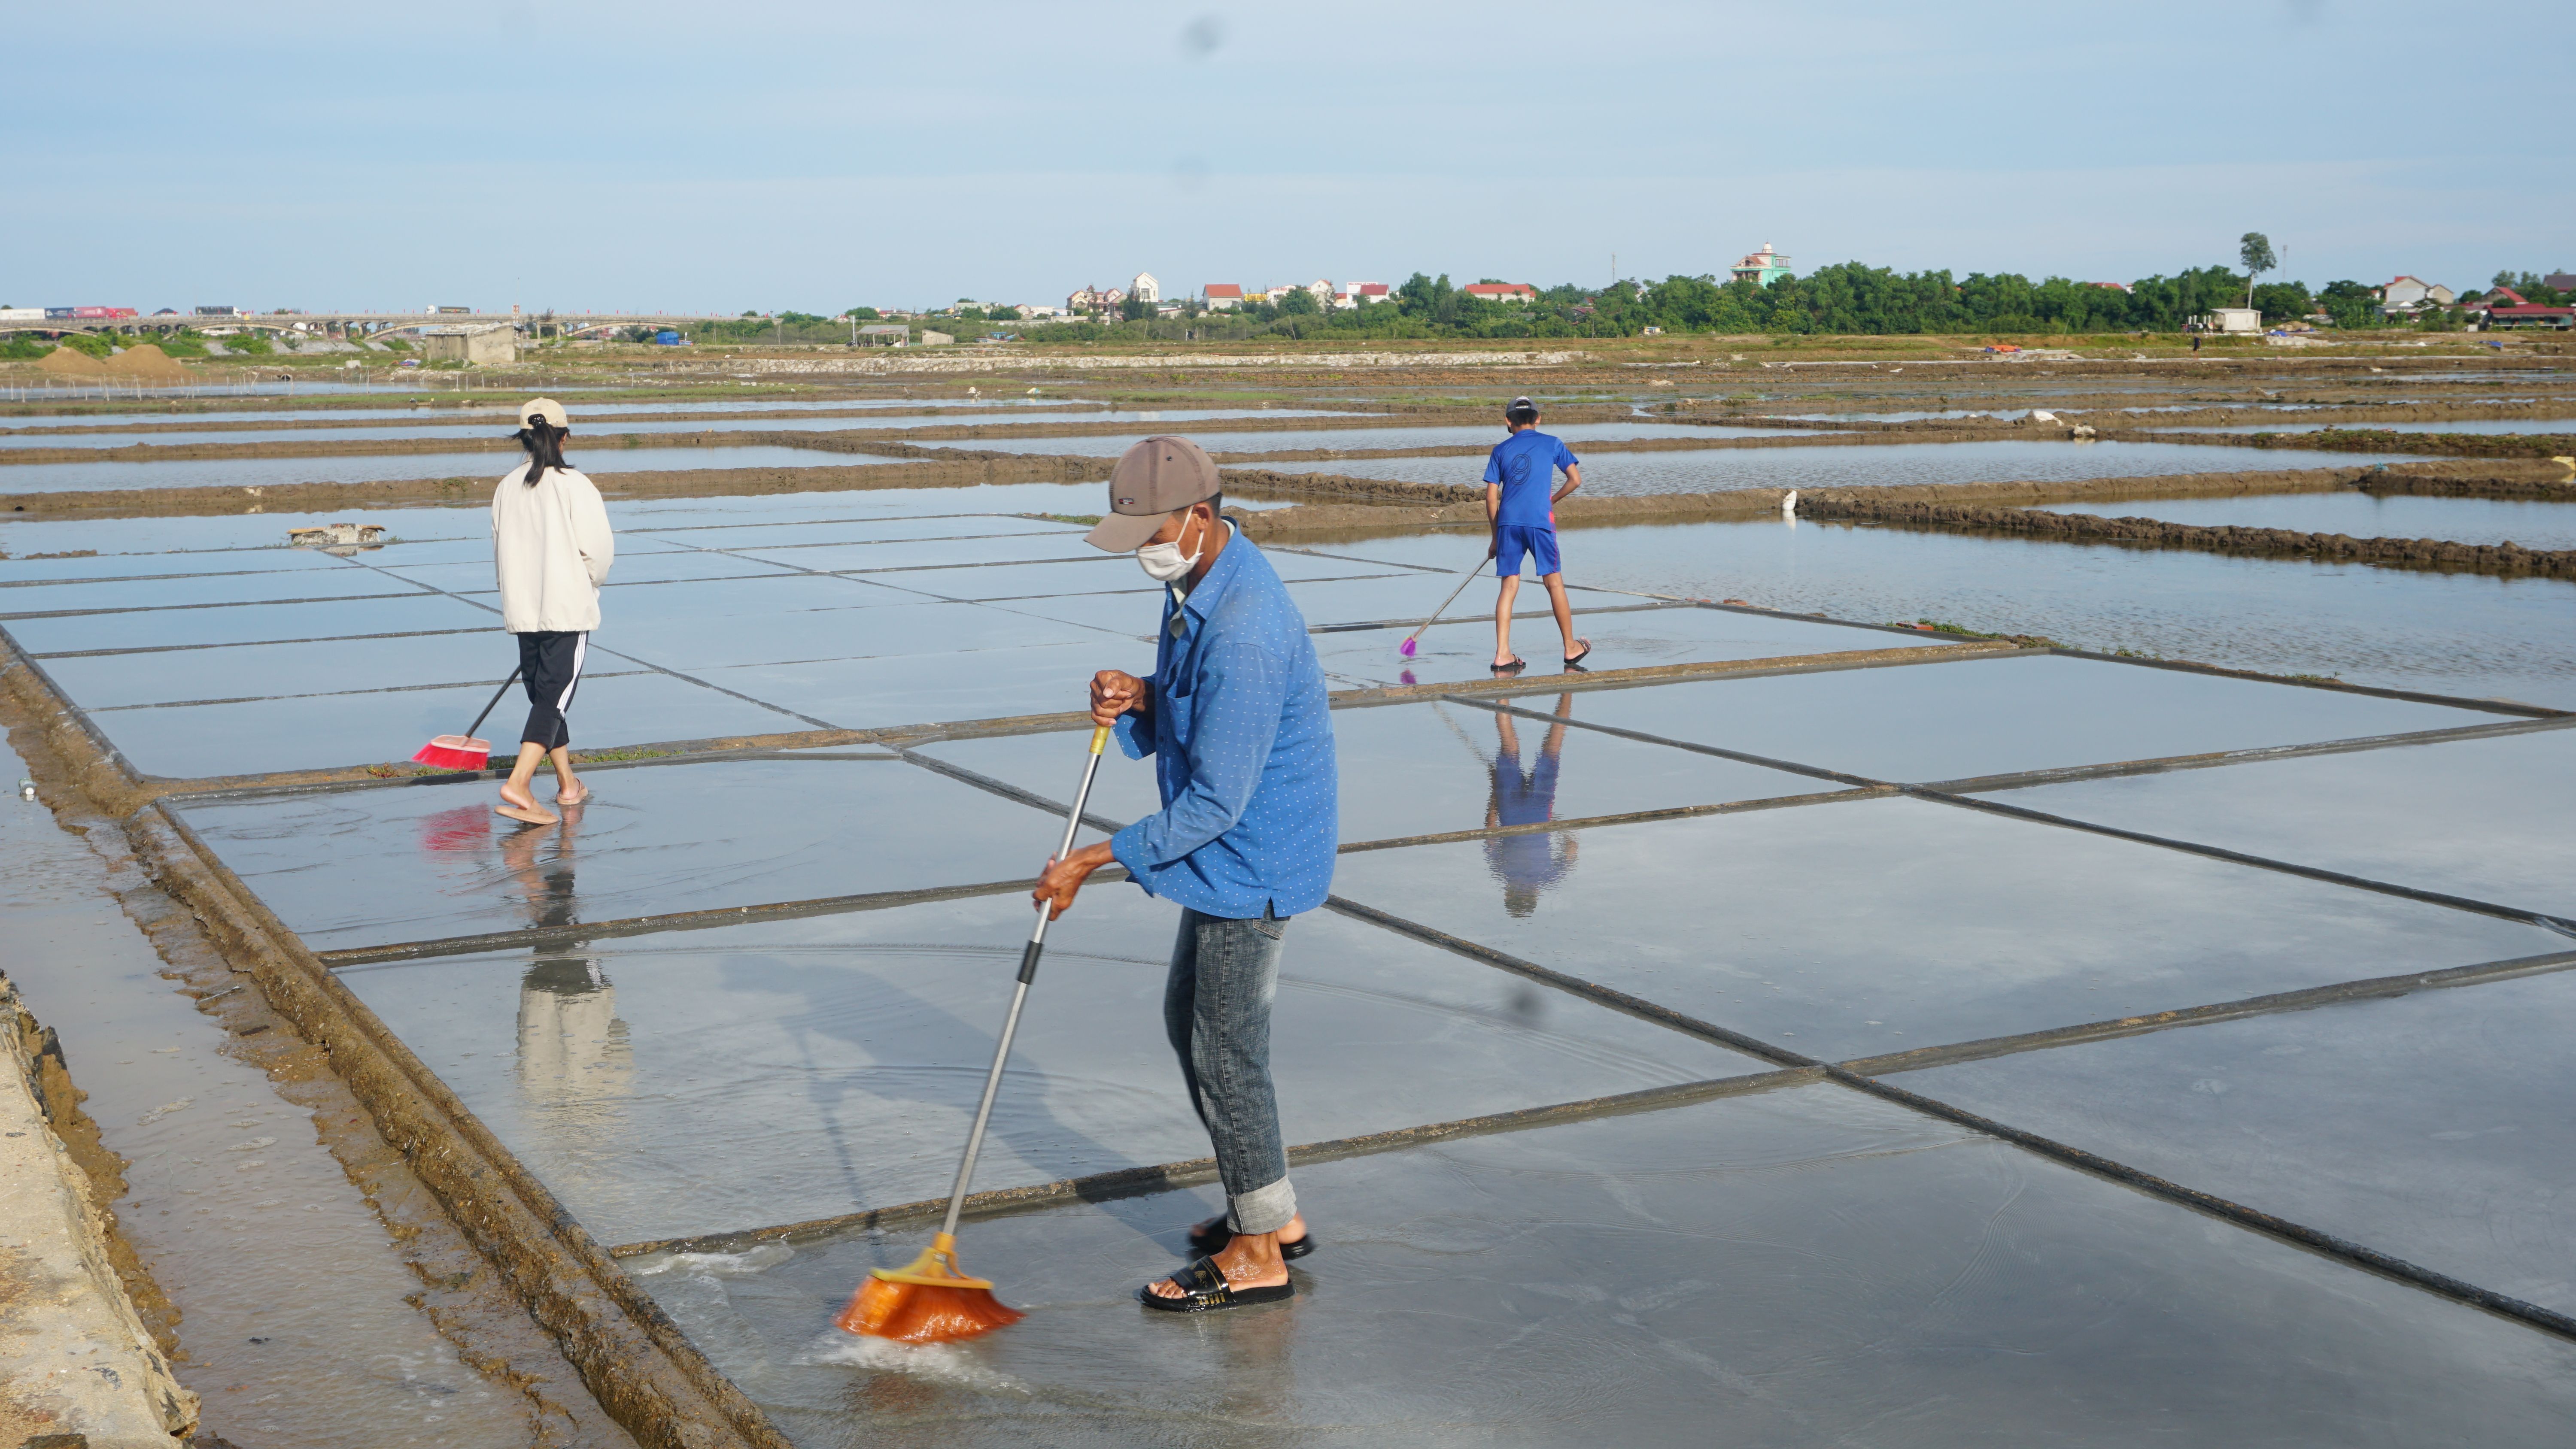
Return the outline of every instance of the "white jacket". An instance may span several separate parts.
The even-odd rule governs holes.
[[[492,505],[496,574],[507,632],[589,632],[599,625],[598,589],[607,580],[614,555],[613,537],[602,499],[592,482],[580,472],[549,468],[533,488],[523,483],[528,468],[525,463],[500,480]]]

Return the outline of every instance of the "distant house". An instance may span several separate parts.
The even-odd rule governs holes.
[[[1068,294],[1067,309],[1074,312],[1115,309],[1124,301],[1126,294],[1118,289],[1100,289],[1093,287],[1087,287]]]
[[[2129,284],[2114,282],[2091,282],[2083,285],[2094,288],[2112,290],[2127,293],[2131,290]]]
[[[1765,287],[1791,275],[1789,256],[1777,253],[1768,242],[1762,248],[1743,257],[1729,272],[1735,281],[1750,281]]]
[[[1392,292],[1386,283],[1344,283],[1335,288],[1330,304],[1337,309],[1348,310],[1389,300]]]
[[[1328,279],[1318,279],[1307,284],[1303,289],[1317,302],[1320,307],[1329,308],[1334,305],[1334,286]]]
[[[2544,277],[2544,285],[2561,293],[2576,291],[2576,273],[2556,272]]]
[[[1526,284],[1476,283],[1466,285],[1460,289],[1464,294],[1480,300],[1525,303],[1534,302],[1538,295],[1535,288]]]
[[[1161,301],[1158,280],[1149,273],[1140,272],[1133,279],[1127,291],[1128,296],[1149,304]]]
[[[2441,307],[2449,307],[2458,299],[2452,290],[2439,284],[2428,283],[2411,276],[2401,275],[2376,290],[2384,309],[2391,310],[2412,310],[2428,303]]]
[[[2486,323],[2490,328],[2551,327],[2565,329],[2576,326],[2576,307],[2524,304],[2517,306],[2491,308],[2485,313]]]
[[[2550,327],[2566,328],[2576,324],[2576,307],[2532,305],[2520,292],[2508,287],[2496,287],[2471,308],[2488,328]]]
[[[860,345],[899,347],[908,345],[910,334],[910,326],[902,324],[869,324],[858,327],[856,335]]]
[[[1242,307],[1244,300],[1244,290],[1240,284],[1212,284],[1204,284],[1203,291],[1206,306],[1209,311],[1230,310]]]

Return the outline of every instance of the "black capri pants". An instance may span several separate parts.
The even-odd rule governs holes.
[[[523,743],[534,743],[549,751],[569,745],[568,715],[586,656],[587,632],[541,631],[513,635],[519,643],[521,672],[531,707],[522,734]]]

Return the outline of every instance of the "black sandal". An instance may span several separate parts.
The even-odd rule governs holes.
[[[1234,1233],[1221,1216],[1210,1223],[1192,1228],[1188,1238],[1188,1245],[1193,1252],[1205,1256],[1212,1256],[1224,1250],[1232,1241]],[[1316,1245],[1311,1228],[1306,1236],[1294,1242],[1281,1241],[1279,1245],[1281,1256],[1288,1260],[1301,1259],[1313,1252]]]
[[[1201,1257],[1168,1278],[1184,1291],[1181,1296],[1167,1297],[1154,1293],[1149,1285],[1137,1289],[1137,1299],[1147,1307],[1168,1312],[1194,1313],[1287,1300],[1295,1295],[1294,1281],[1276,1285],[1238,1289],[1232,1286],[1212,1259]]]
[[[1594,647],[1589,639],[1578,639],[1583,646],[1580,651],[1563,659],[1563,667],[1570,670],[1582,669],[1582,662],[1594,651]]]
[[[1490,665],[1489,671],[1498,675],[1510,675],[1518,673],[1527,667],[1527,660],[1517,657],[1507,663]]]

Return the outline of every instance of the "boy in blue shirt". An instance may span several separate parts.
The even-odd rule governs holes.
[[[1552,508],[1581,485],[1579,462],[1558,438],[1535,430],[1541,414],[1527,396],[1514,399],[1505,410],[1510,436],[1492,450],[1484,476],[1487,510],[1494,537],[1488,555],[1496,560],[1500,586],[1496,617],[1497,647],[1491,670],[1498,675],[1516,674],[1528,663],[1511,652],[1511,623],[1523,555],[1532,555],[1564,640],[1563,665],[1577,670],[1593,648],[1588,640],[1575,637],[1569,600],[1562,579]],[[1567,475],[1562,491],[1552,491],[1559,468]]]

